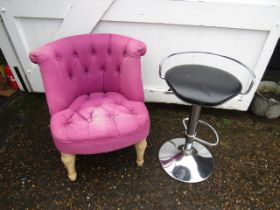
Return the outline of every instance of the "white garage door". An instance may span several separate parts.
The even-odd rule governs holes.
[[[196,50],[209,51],[233,57],[248,65],[256,74],[257,80],[251,92],[245,96],[237,96],[221,107],[242,110],[247,109],[268,63],[280,33],[280,4],[275,1],[268,0],[250,1],[231,1],[205,0],[204,2],[196,1],[148,0],[67,0],[50,0],[46,1],[40,0],[0,0],[1,16],[17,55],[33,91],[38,92],[44,92],[38,67],[30,62],[28,56],[29,51],[49,41],[62,37],[75,34],[105,32],[122,34],[137,38],[145,42],[149,48],[143,60],[143,77],[146,101],[182,103],[174,95],[166,94],[167,86],[158,76],[158,65],[161,59],[171,53],[179,51]]]

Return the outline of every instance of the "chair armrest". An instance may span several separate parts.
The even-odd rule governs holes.
[[[76,91],[75,91],[74,87],[69,79],[66,79],[66,74],[67,70],[63,68],[63,66],[58,62],[56,53],[52,47],[47,45],[41,47],[34,50],[29,53],[30,60],[34,63],[39,65],[42,78],[46,95],[48,105],[50,114],[52,115],[59,111],[60,111],[68,107],[74,100]]]
[[[126,47],[126,52],[127,56],[129,56],[138,57],[138,58],[142,56],[146,53],[146,45],[142,42],[134,39],[130,39]]]
[[[126,56],[123,61],[121,67],[120,88],[121,93],[129,99],[132,100],[137,101],[144,102],[144,97],[143,84],[141,74],[141,56],[143,56],[146,52],[146,45],[142,42],[137,40],[131,39],[127,45],[126,50]]]
[[[31,61],[35,64],[39,64],[39,65],[43,62],[49,58],[55,57],[55,53],[54,53],[52,48],[51,47],[47,45],[44,45],[40,47],[33,50],[29,53],[29,57]]]

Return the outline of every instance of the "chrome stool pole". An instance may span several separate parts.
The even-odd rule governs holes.
[[[198,122],[201,110],[201,106],[195,105],[192,106],[192,112],[191,110],[190,116],[187,127],[186,128],[184,120],[183,123],[185,127],[186,143],[185,141],[184,151],[189,152],[187,151],[191,152],[193,150],[192,146],[194,138],[196,131],[196,129]]]

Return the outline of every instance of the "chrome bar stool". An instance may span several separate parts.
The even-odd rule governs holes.
[[[210,152],[204,145],[212,147],[217,145],[219,141],[219,137],[215,129],[207,123],[199,119],[202,106],[213,107],[218,106],[231,99],[239,94],[247,94],[251,89],[255,81],[255,77],[254,72],[250,70],[247,66],[235,59],[222,55],[210,52],[195,51],[181,52],[172,54],[162,60],[159,67],[159,76],[166,81],[172,92],[180,99],[192,105],[191,112],[189,118],[182,119],[185,130],[185,137],[172,139],[164,143],[159,150],[159,158],[162,168],[173,178],[180,181],[190,183],[195,183],[203,181],[209,177],[213,170],[213,158]],[[221,57],[229,60],[247,70],[250,76],[250,82],[245,92],[239,79],[233,75],[221,69],[203,65],[191,64],[187,64],[175,66],[167,70],[163,77],[163,64],[172,57],[184,54],[203,54]],[[198,124],[208,127],[214,134],[217,139],[212,143],[197,137],[196,129]]]

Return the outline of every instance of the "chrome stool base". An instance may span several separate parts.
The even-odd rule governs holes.
[[[159,151],[159,157],[160,163],[162,167],[166,172],[170,176],[175,179],[179,181],[190,183],[195,183],[203,181],[208,178],[211,174],[213,170],[213,159],[211,154],[207,148],[199,143],[194,141],[192,145],[192,151],[188,152],[183,150],[185,144],[186,138],[176,138],[164,143],[161,147]]]

